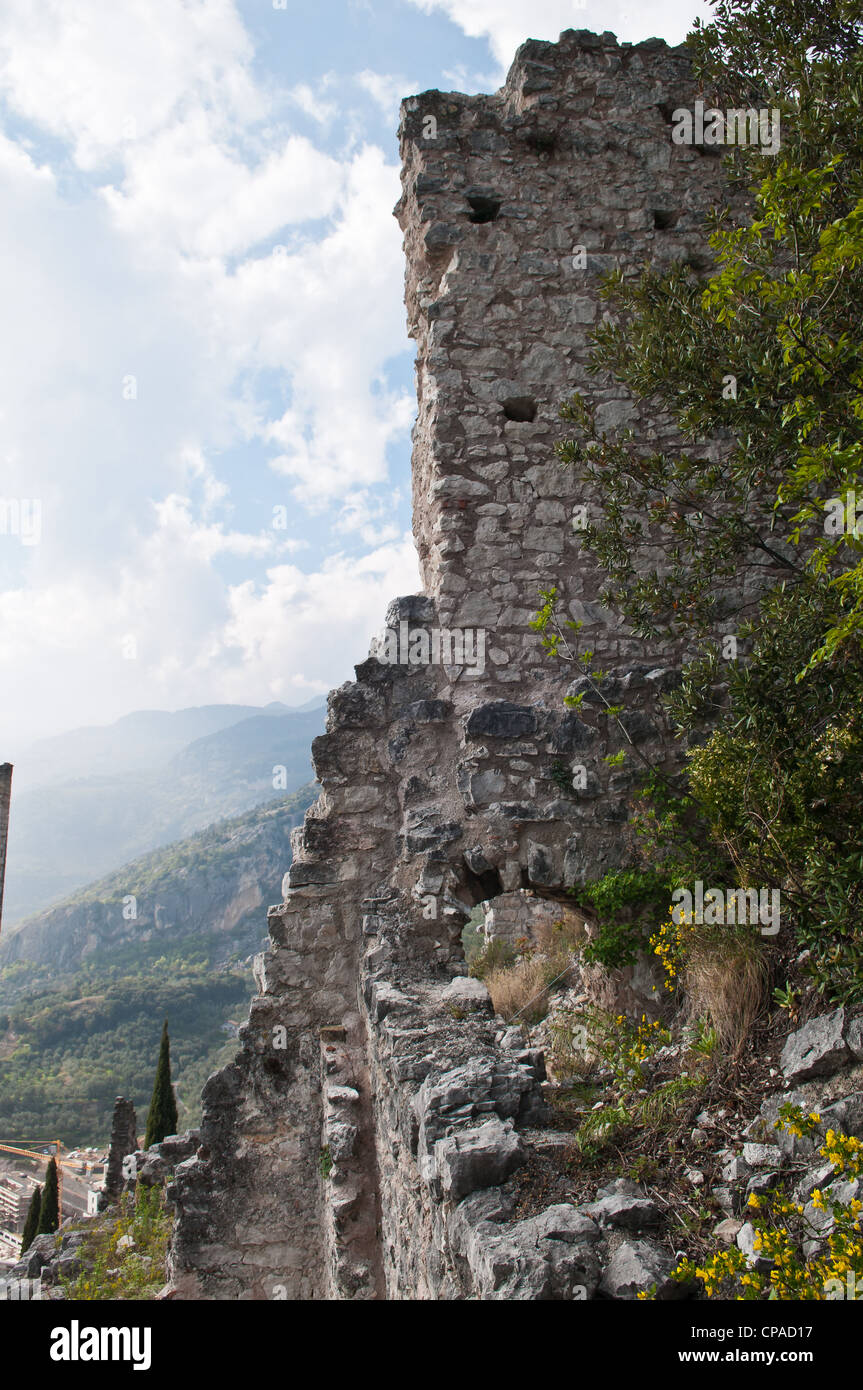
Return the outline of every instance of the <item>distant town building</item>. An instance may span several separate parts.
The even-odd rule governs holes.
[[[0,1225],[8,1231],[18,1233],[22,1230],[33,1191],[37,1185],[36,1179],[24,1174],[8,1172],[0,1175]]]
[[[6,1162],[0,1172],[0,1261],[10,1258],[17,1259],[20,1252],[20,1238],[32,1194],[36,1186],[42,1183],[44,1175]],[[63,1165],[62,1194],[62,1219],[89,1217],[97,1213],[104,1172],[104,1156],[93,1150],[84,1155],[78,1154],[79,1162],[73,1161],[74,1167]]]

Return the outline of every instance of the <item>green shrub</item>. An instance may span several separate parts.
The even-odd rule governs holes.
[[[609,308],[593,334],[591,369],[670,413],[680,431],[680,446],[652,448],[631,430],[607,431],[587,396],[579,392],[561,411],[568,433],[556,450],[577,485],[601,493],[604,506],[579,538],[604,574],[601,597],[615,605],[632,632],[648,641],[673,637],[701,657],[687,667],[679,695],[669,700],[690,750],[689,787],[707,826],[693,880],[781,887],[784,926],[809,950],[817,986],[833,1003],[863,1000],[863,534],[856,499],[863,497],[863,336],[853,328],[863,313],[863,144],[859,117],[863,87],[859,5],[847,0],[806,6],[798,0],[725,0],[689,38],[697,80],[729,109],[746,108],[756,92],[782,117],[782,157],[756,144],[728,148],[733,188],[752,190],[750,209],[718,208],[704,264],[648,265],[639,277],[615,270],[600,288]],[[576,660],[568,636],[579,624],[554,618],[554,605],[570,597],[545,588],[535,627],[552,659]],[[610,959],[625,959],[631,943],[616,917],[596,949]],[[714,851],[728,856],[729,876],[715,874],[705,857]],[[706,440],[724,440],[720,455],[704,450]],[[660,813],[652,829],[668,829],[672,822]],[[625,756],[646,757],[633,745]]]
[[[165,1283],[167,1251],[172,1227],[172,1215],[166,1204],[163,1189],[157,1186],[145,1187],[139,1184],[134,1194],[124,1193],[117,1208],[100,1219],[97,1229],[83,1227],[92,1238],[78,1253],[84,1267],[74,1279],[60,1277],[60,1283],[67,1299],[86,1301],[152,1299]],[[134,1245],[127,1248],[117,1248],[124,1236],[131,1236]]]
[[[849,638],[840,657],[816,665],[800,683],[795,680],[822,627],[823,606],[797,592],[772,598],[765,606],[768,621],[747,666],[730,671],[730,710],[707,742],[689,754],[689,781],[705,812],[713,838],[726,844],[744,881],[782,887],[782,927],[791,927],[799,945],[812,951],[811,967],[818,989],[834,1001],[849,1003],[863,999],[863,645]]]
[[[584,949],[584,959],[600,963],[610,969],[632,964],[638,952],[646,947],[650,932],[669,899],[670,893],[666,876],[656,869],[646,868],[619,870],[608,873],[579,891],[579,897],[595,911],[596,932]]]

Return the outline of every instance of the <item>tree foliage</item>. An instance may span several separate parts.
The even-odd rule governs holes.
[[[602,287],[614,315],[595,331],[594,371],[610,371],[658,410],[669,410],[681,429],[681,448],[645,454],[630,431],[612,439],[598,431],[586,399],[576,395],[562,412],[576,431],[558,447],[561,458],[603,489],[605,517],[585,533],[608,575],[607,591],[642,635],[714,631],[757,612],[757,596],[733,591],[741,565],[762,570],[765,585],[812,586],[825,608],[825,641],[816,651],[822,660],[862,625],[863,542],[855,533],[824,531],[831,500],[860,486],[863,439],[863,349],[856,328],[863,310],[863,146],[859,128],[863,89],[860,6],[836,0],[807,16],[795,1],[729,0],[718,5],[715,24],[696,29],[694,43],[698,73],[737,105],[754,99],[781,112],[782,148],[776,157],[742,145],[730,155],[736,185],[754,188],[753,214],[745,220],[719,209],[710,241],[716,263],[708,274],[680,264],[669,273],[649,269],[635,282],[613,273]],[[644,552],[660,539],[671,564],[666,574],[644,562]],[[769,15],[770,46],[763,36]]]
[[[176,1100],[171,1080],[170,1047],[167,1018],[163,1026],[158,1060],[152,1098],[148,1112],[145,1142],[145,1148],[160,1142],[167,1136],[177,1133],[178,1117]]]
[[[28,1208],[21,1239],[21,1254],[26,1253],[39,1231],[39,1223],[42,1199],[42,1188],[37,1185],[32,1194]]]
[[[632,433],[602,434],[586,399],[576,395],[561,411],[572,432],[557,448],[561,460],[602,491],[604,515],[583,533],[606,575],[605,594],[643,637],[676,636],[702,647],[670,703],[682,735],[690,735],[705,718],[714,732],[689,754],[688,790],[742,885],[779,884],[824,989],[843,1000],[863,997],[863,528],[855,519],[858,494],[863,518],[863,207],[863,20],[857,0],[825,0],[816,7],[798,0],[718,0],[712,24],[698,25],[691,39],[697,73],[719,107],[769,107],[780,111],[782,141],[777,155],[750,145],[731,150],[729,207],[717,211],[710,236],[711,266],[676,265],[670,272],[648,268],[635,280],[614,273],[602,287],[611,313],[594,334],[593,370],[614,375],[679,426],[679,446],[646,452]],[[723,659],[721,638],[734,634],[740,659]],[[648,558],[662,549],[662,569]]]
[[[57,1161],[52,1157],[47,1166],[45,1182],[41,1200],[38,1224],[38,1234],[50,1233],[56,1231],[60,1224],[60,1217]]]

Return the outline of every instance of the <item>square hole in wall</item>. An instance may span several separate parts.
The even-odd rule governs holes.
[[[537,403],[532,397],[520,396],[506,399],[502,403],[502,408],[505,416],[508,420],[520,422],[531,422],[535,419],[537,412]]]
[[[498,217],[501,207],[501,199],[488,195],[471,195],[466,197],[470,210],[468,215],[469,221],[475,224],[482,224],[492,222]]]
[[[666,230],[674,228],[677,224],[680,214],[679,212],[673,211],[654,209],[653,213],[654,227],[659,230]]]

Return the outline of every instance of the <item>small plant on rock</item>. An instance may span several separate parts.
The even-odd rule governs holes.
[[[515,949],[507,942],[499,938],[492,938],[473,955],[469,964],[469,974],[478,979],[487,981],[487,977],[491,972],[509,968],[515,963],[517,956]]]
[[[705,1084],[706,1068],[695,1063],[685,1072],[671,1077],[650,1089],[645,1086],[649,1066],[672,1040],[670,1030],[659,1021],[650,1021],[644,1014],[639,1021],[591,1008],[578,1016],[587,1035],[585,1051],[608,1068],[612,1075],[613,1094],[605,1104],[599,1104],[583,1117],[576,1135],[576,1145],[584,1157],[592,1159],[619,1133],[635,1126],[660,1131],[675,1119],[682,1107],[691,1101],[693,1092]]]
[[[157,1186],[147,1187],[139,1184],[134,1194],[124,1193],[116,1210],[106,1214],[101,1227],[87,1233],[93,1237],[81,1251],[81,1272],[74,1278],[59,1278],[66,1299],[87,1301],[152,1299],[165,1282],[166,1259],[172,1224],[172,1214],[166,1203],[163,1189]]]

